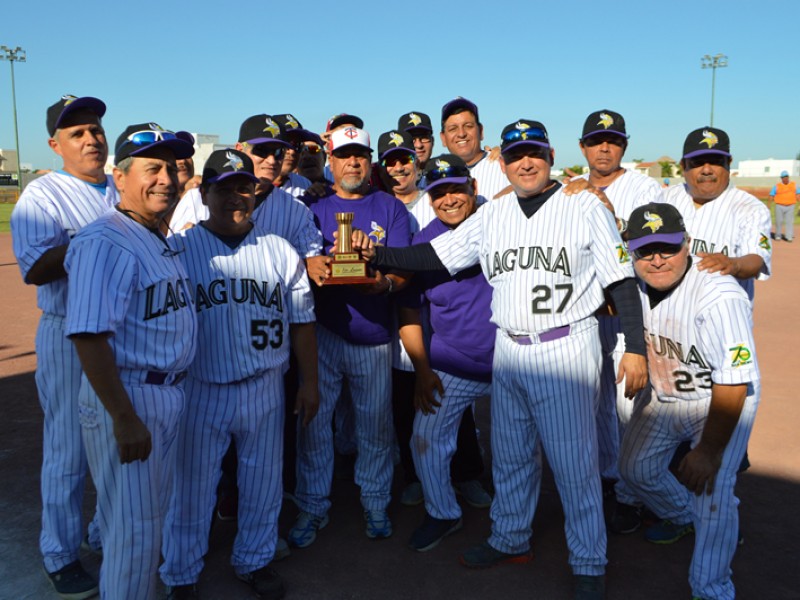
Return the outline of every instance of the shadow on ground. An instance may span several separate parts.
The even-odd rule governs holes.
[[[560,503],[549,473],[542,487],[542,495],[534,524],[533,544],[535,560],[527,565],[504,566],[485,571],[467,571],[456,562],[459,552],[487,537],[490,526],[488,511],[464,507],[464,528],[428,553],[415,553],[407,548],[408,537],[423,518],[423,507],[405,508],[395,501],[390,508],[395,533],[392,538],[374,543],[364,536],[356,486],[350,481],[337,480],[334,484],[331,520],[312,547],[294,551],[292,557],[274,565],[286,580],[289,599],[451,599],[518,598],[559,599],[572,597]],[[0,472],[3,476],[0,504],[4,522],[0,545],[0,599],[41,599],[56,598],[42,572],[38,544],[40,509],[38,476],[41,458],[41,416],[32,373],[0,379],[3,413],[0,422]],[[769,456],[752,456],[753,469],[741,476],[738,491],[745,544],[738,550],[733,566],[738,599],[800,599],[797,582],[800,557],[797,538],[800,533],[800,484],[758,475],[758,464],[769,462]],[[640,533],[609,538],[608,599],[661,600],[688,598],[687,571],[692,549],[691,536],[670,547],[648,544]],[[236,523],[215,523],[211,535],[211,548],[199,587],[205,600],[232,600],[254,598],[249,589],[236,579],[228,563]],[[287,532],[296,513],[293,505],[287,504],[281,518],[281,532]],[[478,425],[488,439],[488,410],[485,405],[478,409]],[[95,494],[89,483],[85,504],[87,520],[91,513]],[[99,569],[99,558],[85,554],[85,565],[96,574]],[[394,497],[398,497],[401,477],[397,477]],[[487,473],[483,483],[491,484]]]

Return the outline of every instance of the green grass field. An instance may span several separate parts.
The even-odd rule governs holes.
[[[0,232],[8,232],[10,229],[10,216],[13,209],[15,205],[8,203],[0,203]]]

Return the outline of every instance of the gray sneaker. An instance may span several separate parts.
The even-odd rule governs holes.
[[[329,523],[329,517],[326,515],[320,517],[304,511],[299,513],[294,525],[288,535],[288,542],[292,545],[299,548],[304,548],[309,546],[315,541],[318,530],[323,528]]]
[[[455,483],[454,487],[456,494],[464,498],[465,502],[473,508],[488,508],[491,506],[492,498],[486,490],[482,486],[480,482],[476,480],[471,480],[463,482]]]

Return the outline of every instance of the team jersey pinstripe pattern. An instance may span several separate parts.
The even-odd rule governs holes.
[[[39,367],[35,373],[40,404],[44,413],[43,458],[41,474],[42,512],[42,528],[39,541],[47,572],[55,572],[77,559],[82,536],[82,505],[85,479],[88,469],[77,414],[81,369],[74,345],[64,337],[64,323],[67,307],[67,278],[62,278],[37,287],[37,305],[43,311],[36,337],[36,351]],[[107,179],[105,192],[63,172],[53,172],[33,181],[26,186],[11,215],[11,227],[13,248],[23,279],[44,253],[53,248],[68,243],[78,231],[107,211],[119,200],[113,180]]]
[[[315,321],[313,299],[302,260],[286,240],[269,234],[256,225],[236,249],[231,248],[202,225],[186,231],[180,235],[187,251],[180,255],[187,271],[198,316],[198,353],[189,370],[193,377],[207,383],[231,383],[254,376],[266,370],[285,365],[289,358],[289,324]]]
[[[203,558],[208,550],[208,538],[216,497],[216,487],[221,475],[221,462],[233,437],[237,454],[237,486],[239,491],[238,531],[235,539],[231,561],[237,572],[248,573],[267,565],[273,558],[278,535],[277,522],[282,500],[283,428],[285,409],[282,368],[278,367],[238,383],[221,385],[202,382],[189,375],[185,384],[186,410],[181,419],[177,444],[175,493],[172,498],[164,538],[164,562],[160,570],[162,579],[166,585],[185,585],[197,582],[203,567]]]
[[[101,596],[105,598],[148,599],[155,596],[162,527],[172,486],[175,441],[179,416],[183,408],[183,392],[174,385],[143,385],[146,371],[177,372],[187,369],[195,353],[196,331],[195,311],[188,293],[186,273],[176,254],[163,239],[118,211],[111,211],[80,232],[69,246],[64,266],[69,274],[69,294],[66,334],[111,332],[107,340],[112,349],[119,374],[136,413],[148,428],[152,439],[152,452],[147,460],[121,464],[111,419],[86,378],[82,380],[80,395],[80,419],[89,464],[98,492],[98,519],[104,556],[100,579]]]
[[[491,387],[489,382],[474,381],[436,370],[445,390],[445,396],[436,398],[443,404],[434,414],[424,414],[420,411],[416,411],[411,442],[411,449],[416,471],[423,487],[426,512],[437,519],[458,519],[462,513],[450,480],[450,465],[456,450],[458,429],[465,410],[472,410],[476,400],[489,394]]]
[[[625,348],[619,317],[610,315],[599,318],[599,329],[603,354],[603,366],[601,372],[601,390],[598,401],[598,412],[597,416],[600,469],[602,477],[609,479],[620,480],[617,465],[619,454],[619,443],[621,438],[620,421],[623,427],[629,419],[633,404],[630,400],[624,397],[625,380],[617,384],[616,380],[620,362]],[[634,209],[651,202],[663,202],[663,195],[661,185],[653,178],[630,170],[626,170],[603,190],[614,207],[616,218],[621,220],[626,228],[630,214]],[[624,488],[624,483],[620,482],[617,486],[618,499],[622,501],[631,495]],[[584,173],[581,178],[589,180],[589,173]]]
[[[479,203],[493,200],[498,193],[510,185],[508,180],[501,168],[499,160],[490,160],[488,154],[484,153],[484,156],[475,164],[469,167],[471,176],[477,181]]]
[[[177,254],[165,257],[166,246],[156,235],[123,214],[115,211],[105,215],[79,234],[70,246],[65,264],[69,273],[69,289],[70,295],[66,334],[114,332],[108,340],[114,352],[118,368],[132,370],[155,370],[165,372],[186,370],[194,356],[196,338],[194,310],[184,269]]]
[[[355,482],[361,489],[361,502],[365,510],[385,510],[389,503],[391,483],[393,473],[392,446],[393,437],[390,382],[391,348],[389,343],[371,346],[352,344],[322,326],[317,325],[319,365],[319,410],[315,418],[305,427],[298,427],[297,503],[300,510],[319,516],[326,515],[331,505],[329,498],[333,472],[333,434],[331,426],[331,417],[342,387],[343,378],[347,376],[355,419],[355,430],[358,449],[355,467]]]
[[[59,172],[53,172],[31,182],[24,190],[12,213],[10,221],[14,251],[24,280],[32,267],[47,250],[69,243],[78,231],[111,209],[118,201],[118,195],[112,180],[108,178],[105,196],[97,189],[75,177]],[[63,278],[37,287],[38,306],[44,312],[66,317],[67,280]]]
[[[739,257],[751,254],[761,256],[765,264],[761,273],[757,276],[757,280],[767,280],[771,274],[771,262],[772,248],[770,240],[771,218],[769,209],[755,197],[741,190],[731,186],[717,198],[699,207],[695,207],[693,200],[689,194],[686,185],[671,186],[665,194],[665,201],[676,206],[683,217],[687,231],[692,238],[691,253],[696,256],[698,252],[714,253],[719,252],[731,257]],[[754,280],[739,280],[752,302],[754,295]]]
[[[175,444],[180,416],[184,405],[182,390],[175,386],[126,385],[126,391],[137,414],[151,433],[152,451],[147,460],[120,465],[112,420],[84,375],[80,390],[79,403],[80,418],[87,456],[97,491],[98,509],[97,517],[102,541],[103,557],[100,573],[100,598],[135,600],[149,600],[156,597],[157,571],[160,557],[161,535],[170,500],[175,459]]]
[[[320,255],[322,250],[322,235],[314,223],[313,214],[303,203],[280,189],[273,189],[266,199],[257,207],[252,216],[253,222],[269,233],[282,237],[290,243],[302,258]],[[192,189],[180,201],[171,220],[170,225],[173,235],[185,229],[189,225],[195,225],[209,217],[208,208],[204,205],[198,189]]]
[[[492,321],[501,328],[519,333],[547,331],[591,316],[603,302],[603,289],[612,283],[634,275],[610,212],[592,194],[584,193],[577,197],[566,197],[560,189],[529,220],[523,215],[514,195],[486,204],[456,229],[430,242],[437,254],[452,275],[480,261],[485,276],[494,289],[492,304]]]
[[[531,528],[541,485],[540,442],[554,473],[556,485],[564,508],[566,537],[569,550],[569,563],[575,574],[602,575],[606,561],[606,537],[597,460],[595,405],[600,369],[600,345],[595,320],[587,319],[581,330],[562,339],[531,345],[519,345],[498,329],[494,357],[491,406],[492,428],[493,477],[496,493],[491,509],[492,531],[489,541],[491,546],[504,552],[517,553],[527,551],[530,544]]]
[[[730,562],[737,546],[738,528],[738,502],[734,494],[737,470],[746,449],[760,395],[760,380],[752,332],[751,308],[746,294],[732,277],[698,271],[693,265],[679,286],[652,309],[646,294],[642,293],[651,386],[639,394],[621,448],[620,471],[625,480],[657,515],[677,523],[693,522],[696,530],[695,543],[689,577],[694,597],[732,599],[736,595],[730,577]],[[693,448],[699,442],[709,410],[713,384],[729,385],[748,384],[747,397],[737,426],[725,450],[712,494],[696,496],[679,483],[667,468],[675,450],[682,441],[691,439]]]

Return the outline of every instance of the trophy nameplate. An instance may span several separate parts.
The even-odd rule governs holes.
[[[332,259],[330,263],[331,276],[324,281],[324,285],[339,284],[374,284],[376,279],[368,276],[367,261],[361,258],[360,251],[352,249],[352,225],[354,213],[335,213],[339,250],[331,255]]]

